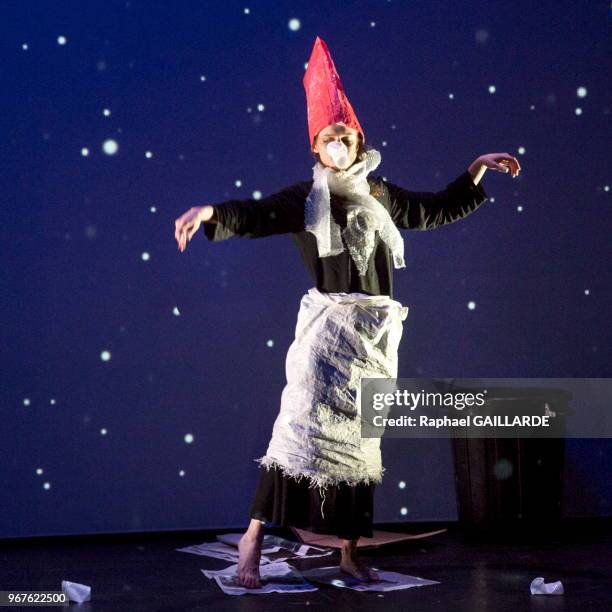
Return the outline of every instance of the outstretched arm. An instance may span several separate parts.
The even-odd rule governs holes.
[[[492,153],[479,156],[464,172],[442,190],[437,192],[419,192],[409,191],[390,183],[385,183],[389,197],[391,217],[397,226],[404,229],[427,230],[463,219],[478,208],[489,198],[480,182],[486,170],[491,169],[506,173],[510,172],[513,177],[517,177],[521,169],[518,159],[506,153]]]
[[[296,183],[278,192],[262,199],[231,200],[211,206],[214,214],[208,221],[204,221],[204,236],[210,241],[224,240],[233,236],[238,236],[248,238],[256,238],[285,233],[298,232],[304,229],[304,202],[307,195],[300,183]]]
[[[397,227],[405,229],[428,230],[463,219],[478,208],[489,198],[480,182],[486,170],[491,169],[506,173],[510,172],[514,179],[521,170],[518,160],[507,153],[491,153],[479,156],[466,170],[442,190],[437,192],[419,192],[409,191],[390,183],[384,182],[389,198],[391,216]]]
[[[202,223],[204,226],[203,233],[208,240],[213,241],[224,240],[232,236],[255,238],[278,234],[301,231],[304,227],[304,203],[307,196],[306,182],[294,184],[277,193],[260,200],[251,199],[241,200],[231,200],[217,204],[192,207],[175,221],[175,236],[179,249],[182,253]]]
[[[400,229],[428,230],[436,228],[442,225],[452,223],[467,216],[473,212],[489,198],[481,184],[475,184],[469,171],[467,170],[441,190],[436,192],[422,192],[410,191],[388,182],[384,183],[388,192],[390,207],[390,214],[395,225]]]

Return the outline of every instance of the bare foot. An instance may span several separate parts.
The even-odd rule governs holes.
[[[342,558],[340,565],[341,571],[345,572],[362,581],[374,581],[379,580],[379,574],[373,569],[368,567],[364,562],[354,555],[351,557]]]
[[[340,567],[341,571],[349,574],[359,580],[368,582],[375,581],[380,579],[378,574],[375,570],[370,568],[358,557],[357,550],[358,538],[353,540],[342,539],[341,556],[341,560]]]
[[[259,566],[261,555],[261,548],[262,538],[254,537],[246,532],[238,542],[239,558],[237,570],[237,583],[248,588],[257,588],[261,587],[261,579]]]

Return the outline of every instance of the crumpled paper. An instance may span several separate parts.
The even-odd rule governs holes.
[[[61,590],[65,593],[69,600],[80,603],[91,600],[91,587],[87,585],[64,580],[61,582]]]
[[[317,591],[319,589],[305,580],[297,570],[285,562],[273,562],[260,566],[261,588],[248,588],[237,583],[237,563],[222,570],[216,571],[200,569],[205,576],[215,580],[224,593],[229,595],[262,594],[275,592],[284,593]]]
[[[543,577],[537,577],[530,583],[530,590],[532,595],[560,595],[564,594],[564,589],[561,581],[551,582],[553,583],[545,583]]]

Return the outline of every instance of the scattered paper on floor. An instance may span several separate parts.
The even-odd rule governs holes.
[[[199,544],[176,549],[179,552],[183,552],[210,557],[229,561],[233,563],[237,563],[239,559],[239,553],[237,548],[220,542],[206,542]],[[266,564],[272,561],[262,553],[260,563]],[[271,553],[277,552],[281,549],[278,547],[273,547],[265,552]]]
[[[303,570],[301,573],[304,578],[315,583],[325,584],[342,588],[347,588],[359,591],[376,591],[381,592],[392,591],[436,584],[440,584],[439,581],[428,580],[418,577],[385,570],[376,570],[380,580],[376,581],[365,582],[351,576],[341,571],[339,566],[329,566],[331,567],[317,568],[307,570]]]
[[[264,535],[262,543],[262,554],[269,554],[276,552],[280,549],[287,550],[294,553],[297,557],[312,558],[329,555],[333,554],[334,550],[330,548],[313,546],[289,540],[278,536],[270,535]],[[226,544],[237,547],[242,534],[238,533],[231,533],[227,534],[221,534],[216,536],[219,541]]]
[[[201,569],[205,576],[215,580],[224,593],[231,595],[256,594],[263,594],[275,592],[284,593],[311,592],[319,589],[304,579],[301,573],[284,561],[270,563],[260,566],[261,588],[247,588],[237,583],[237,563],[222,570],[214,571]]]

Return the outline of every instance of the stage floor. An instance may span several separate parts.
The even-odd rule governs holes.
[[[516,612],[530,610],[598,611],[612,609],[612,522],[608,519],[580,519],[564,523],[563,533],[553,536],[519,536],[507,534],[486,540],[462,535],[456,523],[435,523],[377,527],[416,533],[446,526],[449,532],[428,539],[405,542],[378,549],[364,550],[360,554],[376,567],[441,582],[439,584],[380,594],[362,593],[335,587],[321,587],[312,593],[226,596],[213,580],[206,578],[199,569],[221,569],[231,564],[226,561],[179,552],[174,549],[215,539],[214,534],[242,531],[238,529],[176,533],[76,536],[1,541],[0,590],[61,590],[62,579],[92,586],[92,601],[80,605],[78,610],[130,611],[243,610],[297,610],[303,607],[380,610],[399,609],[413,612],[434,610]],[[530,595],[531,580],[543,576],[547,583],[561,580],[565,595]],[[330,556],[295,563],[301,569],[339,564],[338,552]],[[290,530],[267,528],[266,532],[296,540]]]

